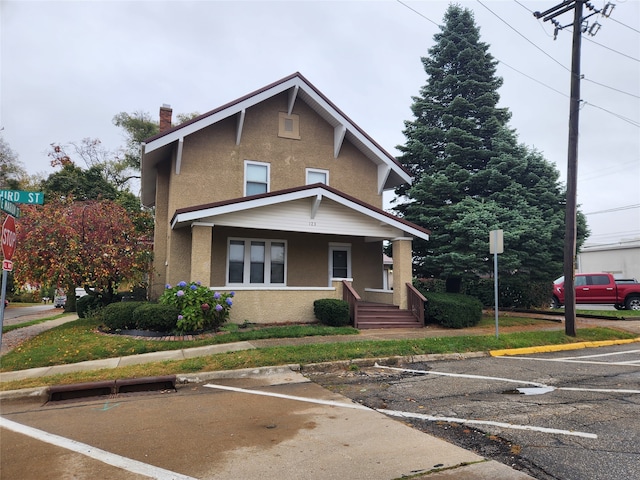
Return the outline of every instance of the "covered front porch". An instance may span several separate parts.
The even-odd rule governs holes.
[[[229,320],[234,323],[309,323],[317,321],[313,312],[313,301],[324,298],[346,299],[350,304],[353,322],[357,327],[367,304],[375,303],[395,306],[397,310],[413,312],[421,323],[416,301],[420,301],[412,290],[412,240],[416,235],[427,240],[428,232],[374,207],[358,202],[322,185],[316,185],[292,192],[268,194],[244,199],[231,203],[208,205],[177,212],[174,217],[165,274],[169,284],[184,280],[199,281],[218,291],[235,291],[235,297]],[[383,258],[383,246],[387,241],[392,247],[394,289],[388,286]]]

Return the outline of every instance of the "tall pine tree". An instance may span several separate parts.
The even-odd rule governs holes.
[[[518,143],[517,134],[507,126],[511,115],[507,108],[498,108],[499,96],[497,91],[503,80],[495,75],[497,63],[489,52],[489,46],[480,41],[480,33],[470,10],[452,4],[446,12],[441,32],[434,36],[435,44],[422,59],[428,79],[411,106],[415,120],[405,122],[406,145],[398,147],[402,154],[398,159],[414,176],[414,185],[396,190],[402,202],[394,209],[406,219],[430,229],[432,233],[429,242],[416,240],[414,247],[416,275],[423,277],[448,278],[470,278],[492,273],[493,264],[488,251],[489,231],[497,229],[504,230],[505,251],[500,260],[501,272],[526,274],[531,280],[550,280],[562,274],[565,198],[558,171],[538,152]],[[586,236],[585,218],[579,214],[579,245]]]

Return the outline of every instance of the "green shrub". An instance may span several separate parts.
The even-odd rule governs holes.
[[[428,292],[423,292],[427,299],[426,308],[426,318],[448,328],[464,328],[474,326],[478,324],[482,317],[482,303],[475,298],[466,295]]]
[[[338,299],[319,299],[314,301],[314,315],[321,323],[330,326],[336,326],[336,327],[349,325],[350,321],[349,306],[348,302]]]
[[[98,310],[103,307],[102,302],[96,296],[92,295],[86,295],[81,297],[76,300],[76,311],[80,319],[90,316]]]
[[[170,332],[176,329],[176,325],[180,312],[178,308],[174,306],[151,303],[144,303],[134,310],[133,315],[133,319],[137,329],[142,330],[146,330],[162,332]]]
[[[446,293],[446,284],[445,280],[433,278],[422,278],[420,279],[414,279],[413,282],[414,287],[415,287],[423,293],[429,291],[427,292]]]
[[[498,304],[499,308],[522,308],[526,309],[536,307],[547,307],[552,294],[552,282],[531,281],[527,276],[521,275],[505,275],[498,278]],[[478,298],[485,307],[493,307],[495,303],[494,279],[478,279],[470,281],[466,280],[463,286],[463,293]]]
[[[194,332],[212,329],[216,331],[228,320],[230,308],[233,304],[234,292],[225,293],[215,292],[198,282],[188,282],[181,281],[176,286],[166,285],[165,290],[159,299],[159,303],[178,307],[179,313],[176,328],[178,332]]]
[[[135,329],[136,325],[133,316],[134,311],[145,302],[120,302],[118,303],[112,303],[103,308],[100,313],[105,326],[111,330],[126,330]]]

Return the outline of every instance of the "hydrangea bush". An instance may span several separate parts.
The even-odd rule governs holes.
[[[159,299],[159,303],[177,307],[180,311],[176,326],[177,331],[182,333],[209,330],[217,331],[229,318],[229,312],[233,302],[234,292],[225,293],[215,292],[198,282],[189,283],[182,281],[175,286],[166,285],[165,290]]]

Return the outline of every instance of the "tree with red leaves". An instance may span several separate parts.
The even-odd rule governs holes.
[[[56,285],[67,292],[66,311],[75,311],[75,287],[93,287],[109,302],[121,281],[140,282],[149,270],[151,251],[150,243],[139,235],[126,209],[114,201],[102,200],[75,202],[71,197],[64,200],[55,200],[43,205],[21,205],[21,218],[16,222],[17,238],[17,247],[14,257],[14,275],[18,283]]]

